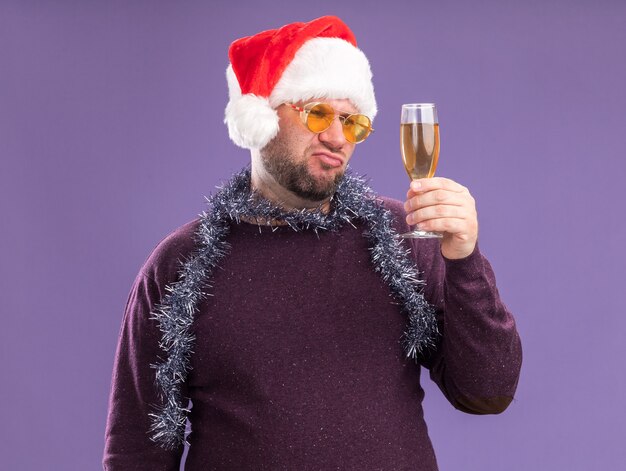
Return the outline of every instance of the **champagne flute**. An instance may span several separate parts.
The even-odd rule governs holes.
[[[400,139],[402,156],[405,168],[411,180],[416,179],[433,177],[437,166],[440,148],[439,126],[435,104],[431,103],[418,103],[416,104],[403,104],[401,114],[401,126]],[[443,237],[442,233],[425,231],[416,228],[412,231],[399,236],[403,238],[439,238]]]

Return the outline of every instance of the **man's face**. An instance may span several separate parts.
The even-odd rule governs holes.
[[[343,133],[341,121],[336,117],[329,129],[319,134],[311,132],[302,121],[299,112],[286,105],[282,105],[278,109],[280,131],[277,136],[259,152],[266,171],[282,186],[301,198],[311,201],[324,201],[333,195],[344,174],[348,162],[354,150],[354,144],[347,141]],[[322,101],[331,105],[334,109],[342,112],[355,113],[356,109],[349,100],[320,100],[314,101]],[[300,106],[307,103],[295,103]]]

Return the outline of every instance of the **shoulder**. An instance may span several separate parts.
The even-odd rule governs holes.
[[[384,196],[377,196],[377,200],[381,203],[381,205],[391,213],[393,217],[393,224],[396,231],[403,233],[408,231],[409,227],[405,220],[406,214],[404,207],[404,203],[396,199]]]
[[[163,282],[167,283],[174,280],[183,263],[188,259],[196,247],[196,236],[200,223],[200,218],[196,218],[175,229],[159,242],[146,259],[141,270],[143,274],[159,284]]]
[[[440,252],[438,239],[422,239],[408,238],[402,240],[406,248],[410,249],[412,259],[416,262],[421,272],[427,272],[433,269],[438,269],[443,266],[443,259]],[[386,196],[378,196],[377,198],[385,209],[389,210],[392,215],[393,222],[392,223],[395,230],[398,234],[402,234],[411,231],[412,228],[406,222],[406,213],[403,202]]]
[[[379,195],[378,194],[377,198],[385,208],[390,210],[395,214],[404,214],[404,203],[396,199],[390,197]]]

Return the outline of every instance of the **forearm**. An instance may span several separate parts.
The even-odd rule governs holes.
[[[452,404],[465,412],[481,414],[502,412],[512,400],[517,386],[522,358],[521,345],[513,317],[500,299],[495,283],[495,279],[489,262],[476,250],[468,258],[460,260],[445,260],[445,275],[442,287],[441,321],[442,337],[438,350],[430,362],[431,377],[439,386]]]
[[[104,470],[111,471],[134,469],[141,470],[165,470],[169,471],[178,470],[182,450],[164,450],[150,439],[150,420],[149,413],[155,412],[154,407],[157,403],[157,399],[152,393],[154,386],[148,378],[139,378],[132,372],[126,357],[126,352],[118,352],[113,379],[105,437],[105,447],[103,460]]]

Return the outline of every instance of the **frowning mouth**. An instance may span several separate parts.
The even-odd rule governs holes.
[[[333,154],[324,152],[317,152],[312,154],[313,156],[318,158],[321,161],[327,165],[333,167],[339,167],[343,165],[343,159]]]

